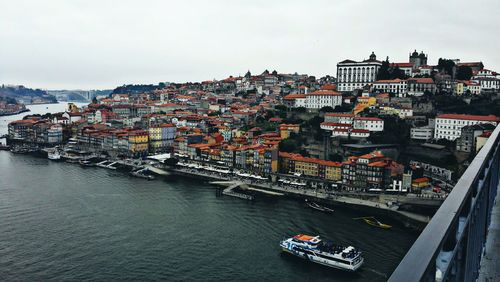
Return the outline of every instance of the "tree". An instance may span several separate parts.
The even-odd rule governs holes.
[[[279,151],[286,152],[295,152],[298,148],[298,147],[295,141],[291,139],[285,139],[279,142]]]
[[[260,115],[256,117],[256,120],[257,124],[262,124],[266,122],[266,119],[261,115]]]
[[[446,73],[450,75],[453,75],[453,71],[455,67],[455,62],[452,60],[447,59],[439,58],[438,63],[438,68],[440,71],[444,71]]]
[[[397,79],[395,78],[402,79],[406,79],[407,76],[406,75],[404,71],[402,70],[397,66],[395,68],[391,69],[391,73],[390,75],[391,79]]]
[[[218,116],[222,113],[219,111],[216,111],[208,113],[208,116]]]
[[[287,107],[283,105],[276,105],[274,108],[279,111],[286,111],[287,109]]]
[[[456,78],[459,80],[470,80],[473,74],[472,69],[471,67],[467,66],[459,66],[457,70]]]
[[[321,108],[320,111],[321,112],[325,113],[329,112],[333,112],[335,110],[330,106],[325,106]]]
[[[390,74],[389,70],[390,66],[389,67],[389,63],[386,59],[386,61],[383,61],[382,64],[379,69],[377,75],[377,80],[383,80],[390,79]]]
[[[291,109],[295,112],[300,113],[305,113],[307,111],[305,107],[299,107]]]

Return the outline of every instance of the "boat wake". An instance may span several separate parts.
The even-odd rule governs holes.
[[[386,274],[371,268],[366,268],[366,267],[362,270],[365,271],[369,271],[378,275],[379,276],[383,277],[384,278],[388,278],[388,275]]]

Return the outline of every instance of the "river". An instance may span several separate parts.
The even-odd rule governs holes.
[[[383,221],[396,225],[390,230],[381,230],[351,218],[366,215],[346,210],[337,210],[331,215],[306,208],[302,202],[290,199],[246,201],[225,196],[219,197],[208,183],[181,178],[168,178],[151,181],[129,177],[123,173],[99,168],[83,168],[76,164],[53,162],[46,159],[27,155],[16,155],[6,151],[0,151],[0,277],[1,281],[80,280],[107,281],[111,280],[256,281],[386,281],[418,235],[387,219]],[[285,235],[293,235],[298,233],[319,234],[340,244],[358,246],[364,253],[365,263],[358,273],[347,273],[328,268],[280,253],[279,242]]]

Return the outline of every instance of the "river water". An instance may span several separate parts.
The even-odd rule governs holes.
[[[383,220],[396,225],[390,230],[377,229],[351,218],[367,215],[345,210],[337,210],[331,215],[306,208],[302,202],[289,199],[247,201],[226,196],[218,197],[209,183],[180,178],[168,178],[151,181],[129,177],[123,173],[99,168],[83,168],[76,164],[53,162],[43,158],[0,151],[0,281],[21,280],[25,281],[56,280],[91,280],[104,281],[115,280],[262,281],[385,281],[417,237],[415,233],[404,229],[388,219]],[[356,273],[346,273],[314,264],[280,253],[279,242],[285,235],[293,235],[298,233],[319,234],[340,244],[357,246],[364,251],[365,265]]]

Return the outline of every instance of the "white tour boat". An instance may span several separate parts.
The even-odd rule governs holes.
[[[355,248],[351,246],[346,247],[335,245],[331,242],[320,239],[318,235],[314,237],[308,235],[300,234],[284,240],[279,243],[283,251],[307,260],[330,267],[353,272],[360,268],[364,261],[361,252]]]

